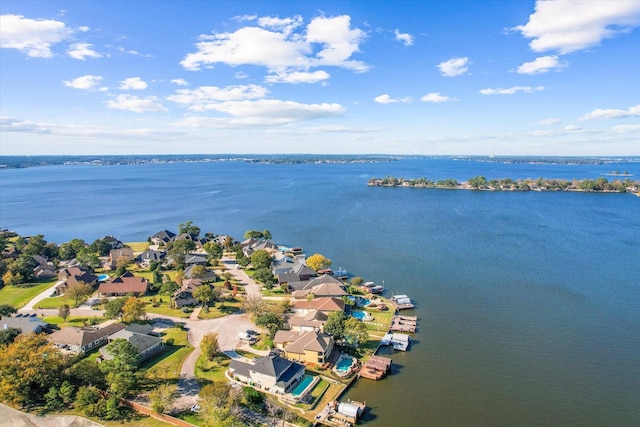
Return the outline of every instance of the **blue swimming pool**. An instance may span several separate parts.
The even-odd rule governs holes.
[[[99,283],[100,282],[105,281],[108,279],[109,279],[109,275],[105,274],[100,274],[102,275],[99,275],[97,279]]]
[[[353,361],[353,359],[349,356],[342,356],[338,362],[335,367],[336,371],[340,373],[344,373],[348,372],[352,365]]]
[[[364,320],[366,316],[365,312],[361,311],[352,311],[351,315],[359,320],[363,321]]]
[[[370,304],[371,302],[371,300],[369,299],[360,297],[358,303],[362,306],[366,306]]]
[[[303,379],[299,382],[292,392],[292,396],[296,397],[300,396],[312,382],[314,377],[308,375],[304,375]]]

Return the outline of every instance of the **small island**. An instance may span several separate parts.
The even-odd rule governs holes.
[[[562,191],[583,192],[626,193],[640,194],[640,182],[629,179],[610,181],[603,177],[595,179],[571,180],[542,178],[534,179],[520,179],[516,180],[509,178],[487,180],[485,176],[477,176],[463,182],[450,178],[436,181],[424,178],[411,179],[399,178],[389,176],[385,178],[371,178],[368,182],[368,186],[399,187],[444,189],[456,189],[486,191]]]

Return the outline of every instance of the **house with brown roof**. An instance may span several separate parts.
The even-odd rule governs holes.
[[[292,331],[302,332],[313,331],[313,330],[323,332],[324,326],[328,319],[328,313],[314,309],[310,309],[303,314],[297,315],[292,315],[287,317],[286,322]]]
[[[49,341],[53,342],[58,347],[79,354],[89,351],[106,343],[108,337],[112,334],[124,329],[125,325],[121,323],[113,323],[101,328],[89,327],[68,327],[55,332],[48,336]]]
[[[113,278],[106,282],[100,284],[98,288],[98,294],[102,297],[112,297],[132,295],[139,296],[143,296],[148,292],[149,286],[149,282],[144,278],[134,276],[131,272],[127,272],[119,277]]]
[[[61,295],[65,293],[69,286],[81,282],[93,286],[97,283],[97,277],[79,267],[67,267],[59,270],[58,277],[59,282],[55,288],[55,292],[57,295]]]
[[[284,356],[286,359],[309,364],[322,364],[327,361],[334,347],[334,340],[332,336],[316,331],[310,331],[304,332],[280,330],[276,332],[273,342],[275,347],[283,351]]]
[[[328,313],[335,311],[339,311],[344,312],[345,306],[345,302],[340,298],[325,297],[321,298],[315,298],[309,301],[294,301],[291,306],[291,311],[298,315],[307,315],[312,310]]]
[[[126,247],[117,249],[113,249],[110,251],[108,260],[103,263],[103,268],[107,270],[114,270],[117,268],[117,264],[119,260],[126,260],[127,263],[134,260],[134,254],[132,248]]]

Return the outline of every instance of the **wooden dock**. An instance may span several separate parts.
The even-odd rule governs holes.
[[[408,332],[412,333],[416,331],[417,323],[417,316],[407,316],[397,315],[392,318],[392,323],[390,329],[393,332]]]
[[[373,355],[367,362],[361,370],[359,375],[364,378],[378,380],[385,376],[391,369],[392,359],[385,357]]]

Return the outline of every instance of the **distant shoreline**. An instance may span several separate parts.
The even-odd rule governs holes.
[[[619,180],[610,181],[603,177],[593,180],[587,179],[575,180],[550,179],[546,178],[513,180],[509,178],[488,180],[483,176],[478,176],[463,182],[459,182],[452,178],[434,181],[425,178],[413,179],[398,178],[390,176],[385,178],[371,178],[368,182],[368,186],[417,188],[486,191],[511,192],[525,192],[532,191],[545,192],[549,191],[615,193],[629,193],[640,195],[640,181],[633,181],[627,178],[623,181]]]

